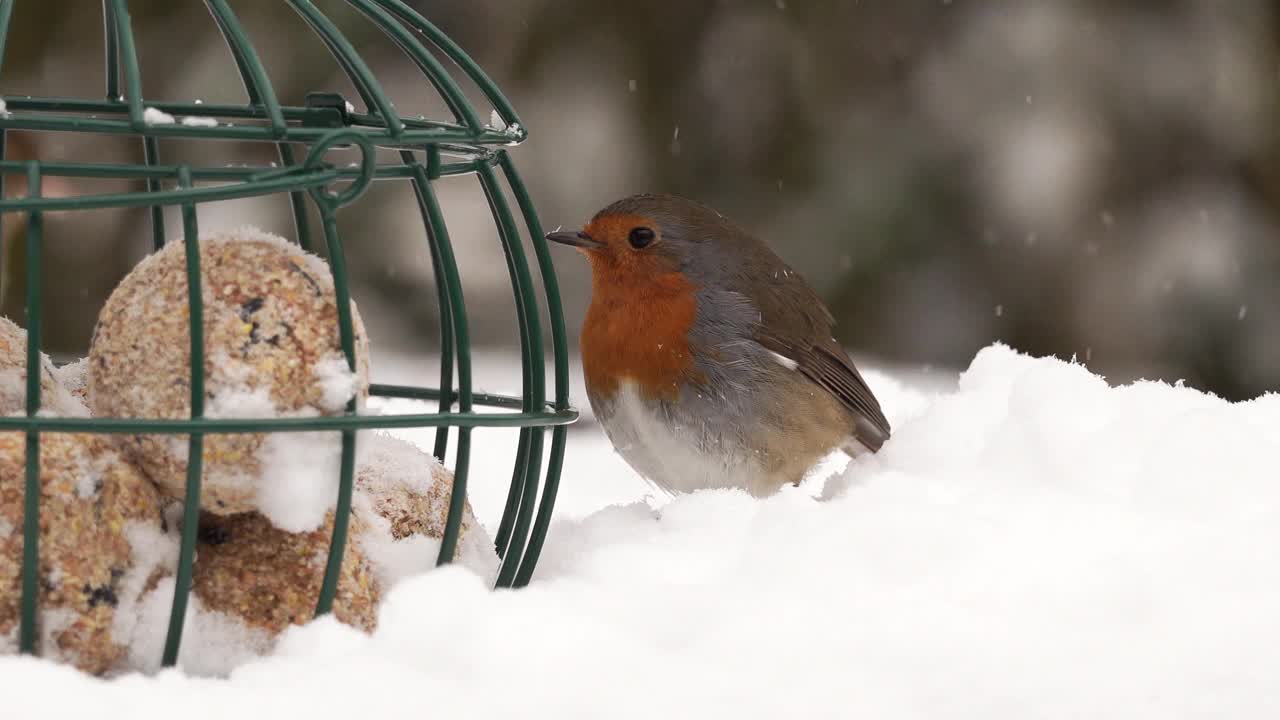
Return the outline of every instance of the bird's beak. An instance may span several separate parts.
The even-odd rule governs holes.
[[[580,231],[557,231],[548,233],[544,236],[546,240],[576,247],[588,249],[601,249],[607,246],[603,243],[595,240],[585,233]]]

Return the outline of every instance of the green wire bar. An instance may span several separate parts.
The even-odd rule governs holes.
[[[499,164],[521,210],[534,250],[543,284],[552,333],[554,364],[555,397],[554,406],[558,411],[569,411],[569,393],[567,340],[558,280],[543,230],[526,187],[520,178],[508,153],[501,152]],[[567,435],[567,426],[558,425],[553,427],[552,440],[545,486],[525,557],[514,577],[513,585],[518,588],[527,585],[531,578],[549,527],[563,464]]]
[[[356,199],[372,179],[375,159],[373,147],[364,138],[335,133],[325,141],[313,147],[308,157],[308,165],[318,161],[330,147],[340,142],[355,141],[362,153],[361,169],[367,169],[350,186],[340,193],[334,193],[321,188],[312,188],[311,193],[320,211],[335,287],[340,343],[350,371],[356,370],[355,338],[345,258],[339,238],[336,213],[341,206]],[[336,594],[351,512],[356,438],[354,429],[344,429],[342,435],[339,493],[334,515],[334,524],[326,567],[317,604],[316,615],[330,612]],[[350,415],[357,411],[357,402],[354,396],[349,400],[346,410]]]
[[[438,233],[448,232],[442,228],[437,230],[431,214],[430,184],[425,171],[410,151],[401,151],[401,159],[413,174],[412,185],[420,214],[426,229],[426,236],[437,289],[437,300],[440,311],[440,364],[438,408],[440,412],[448,412],[453,402],[452,386],[455,330],[452,323],[452,302],[449,277],[445,270],[445,250],[442,246],[448,242],[447,234],[443,239]],[[438,428],[435,433],[433,454],[441,463],[445,462],[448,444],[448,428]]]
[[[21,582],[19,649],[24,654],[34,654],[38,628],[39,550],[40,449],[38,428],[28,428],[26,432],[23,528],[23,560]],[[40,362],[41,312],[41,281],[43,220],[41,212],[29,212],[27,227],[27,302],[26,413],[27,420],[36,418],[41,405],[41,366]],[[33,198],[40,197],[42,180],[39,163],[28,162],[28,195]]]
[[[232,54],[246,91],[250,105],[264,109],[274,136],[284,138],[288,129],[283,111],[273,87],[252,44],[236,16],[224,0],[206,0],[206,4]]]
[[[286,0],[347,76],[368,111],[349,112],[342,96],[318,88],[302,105],[282,103],[249,33],[227,0],[203,0],[244,90],[246,102],[207,104],[144,96],[129,0],[102,0],[104,97],[4,96],[7,111],[0,119],[0,187],[25,175],[28,195],[0,199],[0,222],[26,222],[26,319],[28,336],[26,413],[0,417],[0,431],[25,433],[23,544],[18,642],[22,653],[39,652],[40,439],[46,433],[171,434],[187,438],[188,463],[175,583],[162,659],[166,667],[178,663],[193,581],[205,437],[216,433],[335,432],[343,439],[335,517],[315,614],[331,612],[348,538],[359,430],[435,428],[432,452],[443,463],[452,451],[453,484],[436,564],[452,562],[460,537],[469,477],[473,427],[512,428],[520,430],[505,506],[494,542],[502,560],[497,586],[517,588],[530,582],[550,524],[564,458],[566,427],[579,418],[568,397],[568,349],[556,275],[533,204],[506,148],[527,139],[513,106],[480,67],[445,34],[402,0],[344,0],[342,15],[327,9],[340,3]],[[257,197],[278,197],[289,202],[299,246],[309,249],[322,240],[334,278],[339,343],[350,367],[355,368],[355,339],[346,259],[360,247],[344,240],[343,210],[360,201],[372,182],[405,182],[412,188],[434,284],[439,370],[422,385],[372,384],[370,396],[422,401],[422,412],[381,415],[360,414],[353,399],[342,414],[302,418],[210,418],[205,416],[204,345],[198,214],[206,203]],[[154,247],[166,245],[164,219],[167,206],[181,214],[190,323],[190,415],[183,418],[60,417],[41,412],[40,371],[44,229],[44,212],[146,208]],[[472,353],[464,285],[435,183],[456,176],[475,176],[487,200],[515,300],[522,391],[516,396],[474,391]],[[437,92],[449,113],[445,118],[405,118],[338,21],[353,17],[369,21],[409,68]],[[67,133],[134,138],[142,149],[137,162],[5,158],[4,139],[14,130],[29,133]],[[247,167],[164,163],[166,139],[265,143],[280,163]],[[40,191],[43,178],[132,180],[137,191],[46,197]],[[458,79],[478,89],[502,120],[502,129],[487,126]],[[3,65],[16,0],[0,0],[0,69]],[[358,149],[361,162],[334,164],[326,158],[334,148]],[[548,400],[546,353],[549,349],[554,388]],[[313,238],[309,204],[321,221]],[[180,122],[187,115],[210,119],[194,125]],[[550,327],[550,348],[544,344],[543,327]],[[177,117],[173,123],[147,109]],[[542,284],[535,286],[533,262]]]
[[[450,312],[449,322],[453,330],[453,346],[455,350],[458,375],[458,400],[459,414],[471,414],[474,403],[486,404],[490,399],[473,393],[470,351],[469,328],[460,278],[441,207],[431,184],[427,179],[428,171],[416,165],[415,189],[422,201],[422,210],[426,220],[429,235],[440,256],[440,270],[447,285]],[[468,479],[472,424],[458,424],[458,437],[453,484],[445,529],[437,559],[438,564],[449,563],[453,558],[465,505],[465,496]],[[439,169],[438,150],[428,147],[428,168]],[[448,383],[442,385],[441,400],[452,400]],[[447,428],[441,427],[438,432],[447,433]]]
[[[169,623],[162,659],[163,666],[172,666],[177,662],[192,579],[199,516],[203,459],[203,433],[191,432],[188,442],[188,461],[179,556]],[[203,311],[197,219],[194,206],[189,203],[182,206],[185,265],[190,313],[190,354],[191,358],[190,397],[190,417],[195,419],[203,416],[205,400]],[[178,170],[179,187],[189,188],[192,181],[189,168],[183,167]]]
[[[478,168],[479,178],[491,211],[498,220],[498,233],[515,293],[516,307],[521,335],[523,384],[525,391],[525,410],[530,410],[544,402],[545,384],[542,334],[528,265],[513,216],[491,167],[483,165]],[[532,518],[541,466],[543,435],[539,428],[527,428],[522,430],[506,509],[495,542],[503,563],[498,578],[499,587],[511,587],[523,553],[524,538]]]

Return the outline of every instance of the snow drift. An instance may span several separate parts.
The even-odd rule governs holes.
[[[617,505],[555,523],[535,583],[523,591],[489,592],[478,577],[459,567],[433,571],[401,583],[388,597],[373,637],[325,620],[288,632],[273,656],[250,662],[223,679],[193,679],[175,671],[101,681],[31,658],[0,658],[0,704],[6,716],[83,717],[88,710],[120,709],[131,718],[300,716],[327,717],[411,712],[464,717],[856,717],[860,718],[1271,717],[1280,712],[1275,676],[1280,666],[1280,395],[1232,404],[1188,388],[1148,382],[1113,388],[1078,364],[1026,357],[998,345],[980,352],[953,392],[927,395],[874,372],[867,376],[894,425],[895,435],[879,454],[763,501],[724,490]],[[604,441],[573,434],[564,492],[599,481]]]

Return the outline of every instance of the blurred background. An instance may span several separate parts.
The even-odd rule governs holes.
[[[422,0],[410,2],[475,57],[511,99],[532,137],[512,152],[547,229],[578,226],[609,201],[638,191],[677,192],[711,205],[765,239],[818,289],[839,320],[838,337],[869,364],[945,374],[964,367],[978,349],[998,339],[1028,353],[1073,357],[1117,383],[1141,377],[1179,381],[1237,400],[1280,388],[1280,106],[1280,12],[1270,0],[917,1],[685,0],[603,3],[586,0]],[[358,299],[376,351],[434,348],[437,310],[423,230],[406,183],[380,183],[344,214],[342,230]],[[46,346],[57,353],[84,354],[97,310],[114,285],[151,247],[149,213],[139,210],[64,214],[48,218]],[[79,0],[18,1],[0,78],[1,93],[103,97],[101,5]],[[234,64],[203,4],[195,0],[131,2],[147,101],[245,102]],[[438,183],[462,270],[477,346],[513,358],[516,336],[509,280],[485,200],[473,178]],[[283,102],[299,105],[308,91],[337,91],[358,104],[358,96],[311,31],[283,1],[231,2],[261,54]],[[319,0],[372,66],[403,115],[448,118],[431,89],[383,35],[344,3]],[[140,162],[137,139],[10,133],[10,157]],[[291,215],[283,197],[205,205],[199,215],[205,231],[252,223],[290,236]],[[164,162],[269,163],[272,148],[223,142],[164,141]],[[575,337],[590,293],[586,265],[574,253],[555,247],[571,336]],[[107,182],[50,184],[47,191],[75,193],[122,189]],[[6,217],[5,240],[10,248],[23,227]],[[175,211],[165,216],[174,237],[181,227]],[[3,297],[0,312],[14,314],[15,297]]]

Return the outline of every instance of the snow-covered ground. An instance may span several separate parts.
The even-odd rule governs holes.
[[[399,585],[385,601],[377,632],[369,637],[325,619],[288,633],[273,656],[245,664],[225,679],[187,678],[179,670],[102,682],[38,659],[0,658],[0,707],[4,717],[224,718],[229,717],[606,717],[1093,718],[1280,717],[1280,394],[1233,405],[1190,389],[1148,382],[1113,389],[1080,366],[992,347],[981,353],[952,389],[925,389],[880,372],[867,374],[896,431],[881,453],[763,501],[723,490],[669,499],[651,494],[590,427],[572,432],[559,511],[534,583],[525,590],[492,592],[462,567],[433,571]],[[506,495],[508,436],[481,430],[471,494],[478,516],[492,524]]]

